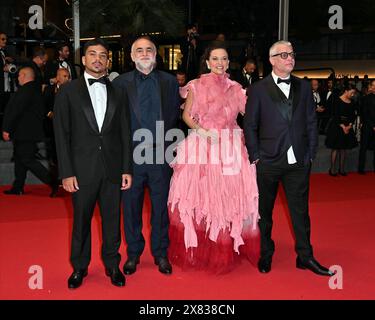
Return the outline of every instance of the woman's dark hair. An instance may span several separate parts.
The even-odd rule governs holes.
[[[205,50],[200,60],[200,67],[199,76],[206,73],[209,73],[210,71],[207,67],[206,60],[209,60],[210,55],[212,51],[218,49],[222,49],[228,52],[227,50],[227,46],[221,41],[212,41]]]
[[[344,94],[346,92],[344,91],[356,90],[356,88],[355,84],[351,83],[347,81],[344,81],[342,85],[341,86],[340,91],[340,95]]]

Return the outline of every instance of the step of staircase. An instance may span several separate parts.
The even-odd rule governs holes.
[[[12,185],[14,178],[14,164],[11,160],[13,156],[13,146],[11,142],[0,141],[0,185]],[[26,184],[41,184],[43,183],[30,172],[28,172],[27,175]],[[46,150],[44,141],[38,144],[39,153],[44,157],[46,156]],[[48,161],[42,159],[41,162],[48,169]]]

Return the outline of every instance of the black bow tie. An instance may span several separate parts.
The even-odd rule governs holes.
[[[291,79],[290,78],[286,79],[284,79],[278,78],[277,80],[277,84],[284,82],[285,83],[289,85],[290,85],[291,81]]]
[[[105,76],[102,77],[97,79],[93,78],[89,78],[88,80],[90,87],[93,83],[98,82],[102,84],[106,85],[107,81],[107,77]]]

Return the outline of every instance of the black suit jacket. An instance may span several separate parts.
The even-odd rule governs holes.
[[[235,81],[242,85],[243,90],[248,88],[250,84],[247,78],[244,74],[242,69],[240,70],[236,70],[232,72],[231,73],[230,78]],[[252,74],[251,80],[251,84],[253,84],[260,79],[254,74]]]
[[[164,127],[165,133],[169,130],[178,127],[178,122],[180,110],[180,100],[178,83],[175,77],[165,72],[158,70],[154,70],[156,73],[159,80],[159,84],[161,101],[161,120],[164,121]],[[126,92],[129,99],[129,103],[131,110],[135,115],[139,123],[142,116],[140,112],[135,76],[137,71],[133,70],[118,77],[114,80],[113,84],[122,90]],[[172,142],[166,141],[164,146],[166,147]]]
[[[363,125],[369,128],[375,128],[375,94],[373,93],[369,93],[369,94],[364,97],[363,96],[363,101],[361,111],[361,121]]]
[[[39,84],[35,81],[31,81],[20,87],[17,92],[13,94],[6,107],[3,123],[3,131],[9,132],[12,140],[25,141],[39,141],[44,138],[43,129],[44,106]]]
[[[132,151],[131,146],[128,101],[126,94],[115,89],[109,81],[107,85],[107,108],[101,132],[99,131],[89,93],[83,76],[62,86],[55,98],[54,115],[54,127],[59,167],[61,178],[76,176],[79,184],[86,185],[90,183],[96,175],[95,168],[97,161],[103,161],[107,176],[113,183],[121,183],[121,174],[132,174],[131,161]]]
[[[314,101],[312,95],[311,88],[309,83],[291,75],[291,89],[293,96],[292,116],[290,121],[284,116],[285,112],[279,109],[280,96],[277,90],[279,90],[270,74],[264,79],[251,86],[250,85],[245,115],[244,124],[244,132],[250,160],[252,162],[258,159],[262,161],[271,163],[277,160],[281,155],[287,151],[291,143],[298,164],[307,164],[309,160],[315,158],[318,142],[317,125]]]

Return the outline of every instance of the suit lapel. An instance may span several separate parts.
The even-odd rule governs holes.
[[[284,111],[283,113],[281,102],[282,102],[279,91],[277,90],[280,90],[274,81],[271,74],[270,74],[265,80],[266,89],[274,104],[275,108],[277,108],[281,115],[285,120],[289,122],[289,121],[285,113]],[[281,94],[283,94],[282,91]]]
[[[293,102],[292,117],[299,103],[301,90],[300,91],[300,86],[301,86],[300,82],[296,80],[297,79],[293,76],[291,76],[291,88],[292,92]]]
[[[99,130],[94,111],[93,107],[86,83],[84,77],[82,76],[79,80],[79,92],[82,102],[82,108],[91,128],[96,132],[99,133]]]

